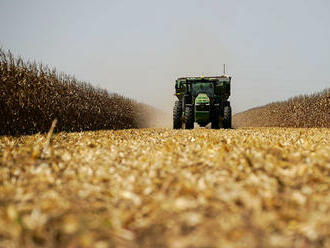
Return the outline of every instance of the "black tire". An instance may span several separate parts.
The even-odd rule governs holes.
[[[186,106],[185,111],[185,129],[193,129],[194,127],[194,110],[193,106]]]
[[[180,101],[176,101],[173,109],[173,128],[176,129],[181,129],[182,127],[182,102]]]
[[[219,121],[220,123],[219,116],[219,111],[216,111],[211,121],[211,128],[214,129],[218,129],[220,128],[220,124]]]
[[[231,107],[229,106],[225,106],[224,109],[224,128],[227,129],[231,129],[232,127],[232,118]]]

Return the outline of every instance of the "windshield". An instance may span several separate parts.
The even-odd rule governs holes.
[[[214,92],[213,83],[193,83],[192,86],[192,94],[193,96],[197,96],[200,93],[204,93],[208,95],[210,97],[214,95]]]

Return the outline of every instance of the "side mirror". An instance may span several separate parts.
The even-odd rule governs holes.
[[[180,81],[177,81],[175,85],[176,90],[177,89],[179,89],[183,86],[182,85]]]

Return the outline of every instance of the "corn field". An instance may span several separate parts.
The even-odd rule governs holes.
[[[180,248],[201,247],[297,248],[302,247],[311,248],[330,247],[330,180],[329,176],[330,154],[330,129],[320,128],[242,128],[234,130],[214,130],[210,129],[178,130],[148,128],[148,129],[106,130],[77,133],[63,132],[51,135],[40,134],[16,137],[0,136],[0,247],[63,247],[102,248],[123,247],[127,248],[148,247]]]
[[[90,84],[79,81],[73,77],[62,73],[57,73],[56,70],[33,62],[25,62],[23,59],[14,57],[11,52],[6,52],[0,48],[0,135],[14,135],[29,134],[48,131],[54,119],[57,119],[57,124],[54,131],[77,131],[90,130],[134,128],[138,127],[138,118],[143,119],[141,110],[139,110],[136,102],[122,96],[115,94],[109,94],[106,90],[94,88]]]
[[[319,127],[330,127],[330,87],[319,93],[308,95],[303,95],[292,98],[286,101],[271,103],[264,106],[251,109],[234,115],[233,122],[236,127],[298,127],[302,128]]]
[[[24,61],[0,50],[0,247],[81,247],[85,248],[136,247],[277,247],[330,247],[330,198],[329,157],[330,128],[302,128],[260,127],[223,130],[202,129],[188,130],[176,130],[156,128],[135,129],[131,128],[168,126],[168,115],[160,110],[115,94],[111,94],[41,65]],[[318,94],[293,98],[285,102],[274,103],[234,115],[235,126],[329,127],[329,101],[330,89]],[[122,130],[102,130],[98,129],[126,129]],[[83,130],[87,132],[69,133]]]

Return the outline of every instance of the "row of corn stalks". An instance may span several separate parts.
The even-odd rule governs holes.
[[[234,125],[237,127],[275,127],[273,126],[282,127],[295,127],[299,128],[320,127],[330,127],[330,87],[321,92],[308,95],[303,95],[288,99],[288,100],[280,102],[275,102],[261,107],[255,108],[236,114],[233,119]]]
[[[109,94],[106,90],[94,88],[88,83],[77,81],[74,77],[56,72],[56,70],[33,62],[26,62],[19,58],[14,57],[11,53],[0,49],[0,135],[14,135],[29,134],[48,131],[53,121],[57,118],[57,124],[54,131],[73,131],[134,128],[138,127],[137,118],[137,114],[141,114],[136,108],[137,102],[116,94]]]

